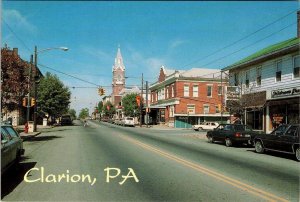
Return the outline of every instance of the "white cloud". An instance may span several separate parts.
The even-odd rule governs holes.
[[[10,26],[14,25],[16,28],[25,30],[33,34],[37,33],[37,27],[29,22],[26,17],[22,15],[19,11],[12,9],[2,9],[3,14],[3,18]]]
[[[169,48],[173,49],[178,47],[183,44],[187,42],[185,40],[177,39],[173,41],[170,43],[170,44]]]

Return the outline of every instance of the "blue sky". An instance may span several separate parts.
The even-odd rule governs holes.
[[[112,67],[119,43],[125,65],[128,85],[140,85],[140,77],[143,72],[146,80],[152,82],[156,81],[161,64],[168,68],[179,69],[204,68],[221,69],[267,46],[296,36],[296,12],[282,19],[263,30],[234,45],[208,57],[212,53],[248,35],[298,8],[298,1],[278,2],[153,2],[77,1],[2,1],[2,17],[14,33],[10,30],[6,24],[2,22],[2,46],[6,43],[11,48],[18,47],[20,56],[25,60],[29,60],[35,45],[41,50],[45,48],[65,46],[70,50],[66,52],[56,50],[40,53],[38,59],[38,63],[102,86],[111,86]],[[92,108],[97,102],[101,100],[95,88],[71,88],[72,96],[71,108],[78,110],[85,107]],[[43,74],[47,71],[57,74],[62,81],[68,86],[91,87],[95,86],[75,79],[46,68],[40,67]],[[229,56],[227,55],[264,38],[270,35],[271,36],[243,50]],[[283,30],[278,31],[291,24],[294,24]],[[105,91],[110,92],[111,88],[107,87]]]

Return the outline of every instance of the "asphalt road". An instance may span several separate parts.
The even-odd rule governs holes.
[[[23,143],[27,153],[17,170],[12,169],[2,177],[2,200],[9,201],[157,201],[299,201],[299,163],[289,156],[271,153],[267,154],[256,154],[253,148],[248,147],[238,148],[227,148],[221,144],[213,144],[207,143],[204,133],[187,130],[160,130],[153,128],[133,128],[117,126],[108,123],[90,122],[89,127],[83,127],[79,121],[73,126],[58,127],[44,131],[39,136]],[[41,177],[41,172],[44,168],[44,177]],[[60,176],[62,181],[57,182]],[[23,179],[26,175],[27,182]]]

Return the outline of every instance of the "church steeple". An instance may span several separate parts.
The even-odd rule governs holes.
[[[113,71],[117,69],[122,69],[120,70],[125,71],[125,67],[123,61],[122,54],[121,56],[120,44],[118,47],[117,53],[113,67],[112,71],[113,69]]]

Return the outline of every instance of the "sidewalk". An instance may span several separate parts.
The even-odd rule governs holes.
[[[42,130],[41,132],[40,130],[53,128],[53,126],[49,126],[37,125],[37,130],[39,131],[26,133],[24,131],[25,126],[24,125],[21,125],[14,127],[19,130],[17,131],[23,131],[19,133],[21,138],[24,140],[34,137],[40,134],[41,134]]]

